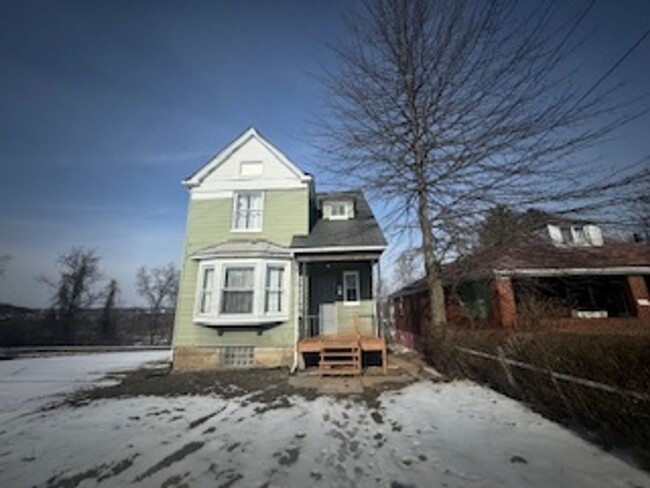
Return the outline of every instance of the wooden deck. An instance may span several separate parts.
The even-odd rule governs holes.
[[[360,362],[360,355],[364,352],[382,352],[382,367],[384,374],[387,374],[387,346],[385,338],[372,335],[321,335],[298,340],[298,353],[319,353],[321,357],[320,374],[357,374],[361,373]],[[332,367],[337,365],[336,356],[350,356],[341,360],[340,365],[345,367],[338,369]],[[349,351],[347,354],[341,351]]]

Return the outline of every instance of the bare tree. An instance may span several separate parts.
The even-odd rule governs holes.
[[[100,331],[102,338],[106,341],[113,341],[116,335],[115,326],[116,317],[115,316],[115,310],[120,291],[117,281],[115,279],[111,279],[106,287],[104,294],[104,303],[100,320]]]
[[[165,307],[173,308],[175,307],[178,290],[179,273],[176,267],[172,262],[166,265],[149,269],[143,266],[138,269],[136,277],[136,288],[138,293],[146,300],[148,307],[148,323],[150,344],[153,344],[160,328],[161,315]]]
[[[521,5],[510,1],[474,1],[378,0],[368,2],[350,18],[351,36],[335,50],[340,62],[338,70],[325,73],[327,115],[319,122],[320,143],[329,158],[329,168],[339,179],[362,186],[389,207],[389,230],[419,234],[432,311],[432,333],[444,334],[446,319],[440,263],[453,256],[489,209],[501,204],[519,208],[551,206],[569,212],[606,207],[613,202],[623,202],[648,175],[648,170],[631,176],[630,171],[594,176],[593,161],[580,159],[581,152],[644,112],[629,99],[621,103],[618,86],[598,91],[597,84],[586,90],[577,83],[574,53],[583,40],[576,39],[579,25],[594,4],[564,6],[560,1]]]
[[[405,286],[411,283],[421,276],[421,272],[418,272],[421,266],[421,261],[418,259],[420,254],[419,249],[406,249],[400,253],[395,262],[394,269],[394,287],[397,288]]]
[[[646,193],[641,195],[630,204],[631,223],[630,228],[632,231],[632,240],[635,242],[643,242],[650,245],[650,194]]]
[[[61,255],[58,259],[57,264],[59,276],[53,280],[46,277],[36,278],[54,290],[54,294],[52,298],[52,312],[61,335],[60,339],[66,343],[73,344],[76,339],[76,328],[79,312],[92,306],[101,295],[96,289],[96,284],[102,280],[102,274],[99,268],[100,257],[96,256],[95,251],[79,247],[73,248],[66,254]]]

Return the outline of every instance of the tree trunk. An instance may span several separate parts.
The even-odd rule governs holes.
[[[425,270],[427,278],[431,318],[431,335],[435,338],[439,338],[443,337],[446,328],[447,318],[445,306],[444,293],[440,265],[435,254],[435,246],[427,203],[426,192],[420,192],[418,196],[418,216],[422,234],[422,250],[424,258]]]

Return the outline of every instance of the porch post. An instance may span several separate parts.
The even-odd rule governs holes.
[[[506,328],[511,328],[516,327],[517,321],[517,309],[512,281],[510,277],[502,276],[495,276],[492,285],[492,295],[494,298],[498,319],[497,319],[499,327]]]
[[[639,275],[635,276],[627,276],[627,282],[632,310],[636,317],[646,320],[650,320],[650,293],[646,285],[644,276]]]
[[[384,326],[382,318],[382,309],[380,301],[382,297],[381,265],[379,258],[376,262],[376,266],[377,270],[376,279],[377,287],[376,285],[375,306],[376,310],[375,311],[376,320],[375,329],[375,333],[380,336],[384,337],[385,333]]]
[[[305,281],[304,277],[305,271],[305,263],[300,262],[298,263],[299,269],[299,294],[298,299],[299,309],[299,313],[301,324],[301,338],[304,338],[307,334],[307,329],[308,325],[306,316],[305,315],[305,309],[304,305],[305,299]]]
[[[312,328],[312,324],[309,315],[309,295],[311,291],[309,289],[309,272],[308,274],[309,264],[306,262],[302,262],[302,283],[301,304],[303,321],[304,325],[305,332],[305,337],[311,337],[313,332]]]

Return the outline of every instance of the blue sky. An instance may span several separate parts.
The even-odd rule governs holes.
[[[76,245],[97,249],[105,275],[117,278],[123,288],[123,304],[139,303],[132,287],[138,265],[154,266],[171,261],[180,264],[187,198],[180,181],[247,127],[254,125],[304,170],[317,174],[318,154],[310,143],[311,121],[320,111],[321,88],[317,78],[321,66],[332,66],[333,58],[326,45],[343,34],[342,16],[349,3],[344,1],[241,1],[237,2],[91,1],[3,2],[0,23],[0,253],[13,256],[5,275],[0,281],[0,301],[31,306],[46,306],[50,292],[33,278],[40,274],[52,274],[56,257]],[[579,59],[586,80],[597,79],[650,25],[650,1],[597,2],[585,25],[594,35]],[[649,152],[647,137],[650,118],[646,117],[600,150],[605,161],[629,163]],[[617,80],[627,79],[631,91],[650,88],[650,42],[643,44],[616,73]]]

